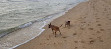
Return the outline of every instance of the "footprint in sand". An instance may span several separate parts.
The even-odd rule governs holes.
[[[93,28],[89,28],[89,30],[95,30]]]
[[[97,24],[97,26],[103,26],[101,24]]]
[[[63,40],[66,41],[68,40]]]
[[[92,39],[94,38],[90,38],[88,39]]]
[[[82,47],[85,48],[87,47]]]
[[[108,18],[110,17],[105,17]]]
[[[85,43],[85,41],[80,41],[81,43]]]
[[[110,18],[109,20],[111,20]]]
[[[90,26],[90,24],[86,24],[89,26]]]
[[[97,37],[101,43],[102,42],[104,41],[100,38],[102,37]]]
[[[84,28],[79,28],[82,30],[84,30]]]
[[[73,41],[76,43],[78,43],[78,41]]]
[[[99,19],[101,18],[97,18],[95,19]]]
[[[95,32],[98,33],[102,33],[99,31]]]
[[[89,43],[92,44],[96,41],[94,40],[90,40]]]
[[[49,40],[48,38],[47,40]]]
[[[94,35],[96,34],[91,34]]]
[[[83,23],[87,23],[85,22],[80,22]]]
[[[105,42],[103,40],[99,40],[101,42]]]
[[[79,48],[77,47],[75,47],[75,49]]]
[[[49,45],[48,43],[47,45]]]
[[[75,35],[77,35],[77,33],[73,33],[73,37]]]
[[[107,16],[111,15],[109,14],[108,12]]]
[[[65,36],[63,37],[61,38],[68,38]]]
[[[84,18],[86,18],[85,16]]]
[[[56,44],[55,41],[54,44]]]
[[[99,39],[101,39],[101,36],[98,36],[100,37],[96,37]]]
[[[106,7],[105,9],[104,7],[104,11],[107,11]]]
[[[95,21],[98,22],[100,21]]]
[[[97,17],[96,15],[95,17]]]
[[[42,43],[39,44],[42,45]]]
[[[100,31],[106,31],[104,29],[100,29]]]

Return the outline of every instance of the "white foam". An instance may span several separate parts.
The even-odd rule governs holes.
[[[19,46],[28,42],[41,34],[45,29],[42,28],[45,26],[46,22],[44,20],[44,25],[40,28],[38,29],[42,30],[39,34],[33,37],[29,40],[28,40],[23,43],[17,45],[10,48],[8,49],[13,49]]]
[[[27,23],[23,25],[19,26],[19,28],[22,28],[30,26],[32,23],[33,22],[28,22],[30,23]]]

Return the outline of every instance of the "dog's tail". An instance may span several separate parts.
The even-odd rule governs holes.
[[[62,25],[58,27],[60,27],[64,24],[60,24]]]

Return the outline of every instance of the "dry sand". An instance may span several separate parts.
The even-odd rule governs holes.
[[[60,29],[62,33],[62,35],[59,35],[59,32],[57,32],[57,37],[54,37],[53,33],[52,33],[51,29],[49,29],[47,25],[43,28],[47,29],[39,36],[25,44],[22,45],[14,49],[111,49],[111,1],[109,0],[90,0],[90,1],[82,3],[79,4],[64,15],[56,19],[52,22],[50,22],[54,25],[59,26],[65,22],[66,20],[70,20],[71,22],[71,27],[70,29],[66,28],[64,28],[64,24]]]

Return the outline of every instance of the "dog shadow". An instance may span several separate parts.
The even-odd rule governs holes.
[[[65,27],[65,26],[62,28],[66,28],[70,29],[74,27],[74,25],[72,25]]]

